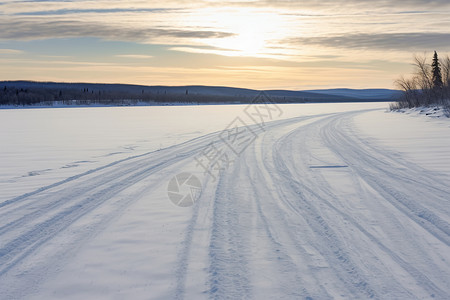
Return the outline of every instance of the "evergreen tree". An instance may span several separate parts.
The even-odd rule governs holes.
[[[443,84],[441,70],[439,61],[438,56],[436,50],[434,53],[432,64],[432,77],[433,87],[438,88],[442,88]]]

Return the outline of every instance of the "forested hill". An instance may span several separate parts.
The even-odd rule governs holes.
[[[141,103],[169,104],[174,103],[209,104],[216,103],[251,103],[254,98],[260,91],[249,89],[212,86],[153,86],[117,84],[69,83],[22,81],[0,81],[0,105],[24,105],[47,104],[57,101],[64,103],[87,105],[91,104],[130,105]],[[357,102],[380,101],[392,101],[399,95],[399,91],[384,89],[369,89],[363,90],[341,89],[326,90],[297,91],[283,90],[265,90],[273,102],[284,103],[327,102]]]

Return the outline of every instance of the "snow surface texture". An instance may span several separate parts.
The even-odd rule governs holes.
[[[443,107],[437,106],[433,106],[435,107],[427,107],[409,108],[405,108],[396,110],[394,111],[399,112],[407,114],[414,116],[426,115],[432,118],[441,118],[450,117],[450,115],[448,111],[446,111]]]
[[[208,176],[195,159],[213,144],[220,148],[228,140],[220,139],[224,129],[237,117],[250,124],[243,114],[245,106],[146,108],[37,109],[0,111],[2,124],[0,221],[0,299],[279,299],[448,299],[450,292],[450,123],[440,119],[418,118],[386,111],[387,104],[280,105],[283,116],[269,123],[248,125],[254,137],[229,166]],[[201,194],[192,207],[178,207],[169,200],[167,190],[169,181],[184,171],[199,177],[202,185]]]

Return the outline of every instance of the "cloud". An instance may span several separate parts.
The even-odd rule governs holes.
[[[58,38],[91,37],[96,37],[108,40],[115,40],[141,42],[148,42],[160,37],[171,38],[185,38],[190,39],[195,38],[199,39],[212,38],[221,38],[233,36],[234,34],[220,31],[160,28],[147,28],[126,26],[112,25],[101,23],[70,20],[66,20],[48,21],[41,19],[32,20],[28,19],[18,19],[20,20],[0,21],[0,39],[15,40],[28,40]]]
[[[218,5],[232,5],[230,4],[241,6],[265,6],[307,8],[339,7],[346,6],[364,6],[369,8],[382,7],[413,7],[417,8],[430,7],[449,6],[448,0],[405,0],[401,1],[383,0],[310,0],[296,1],[288,0],[264,0],[260,1],[210,1],[214,3],[221,3]]]
[[[303,37],[288,39],[283,42],[293,45],[317,45],[326,47],[337,48],[380,50],[412,50],[412,51],[440,49],[444,48],[446,49],[450,48],[450,33],[394,33],[352,34],[317,37]]]
[[[48,10],[21,12],[15,13],[12,15],[23,16],[29,16],[52,15],[59,15],[80,14],[93,13],[97,14],[116,13],[127,13],[131,12],[138,13],[160,13],[173,12],[179,9],[154,8],[109,8],[87,9],[79,9],[66,9]]]
[[[146,59],[153,58],[153,56],[149,55],[130,54],[123,54],[119,55],[115,55],[116,57],[123,58],[140,59]]]
[[[0,54],[21,54],[25,52],[21,50],[11,49],[0,49]]]

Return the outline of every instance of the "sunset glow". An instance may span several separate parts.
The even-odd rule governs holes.
[[[7,1],[0,4],[0,54],[1,80],[14,80],[18,79],[37,80],[132,83],[154,85],[184,85],[191,84],[236,86],[254,88],[288,88],[293,89],[339,87],[377,87],[392,88],[392,82],[400,73],[409,73],[412,54],[436,50],[443,54],[450,52],[450,4],[446,1],[426,1],[412,0],[392,3],[388,1],[324,1],[319,4],[315,1],[167,1],[163,2],[147,1]]]

